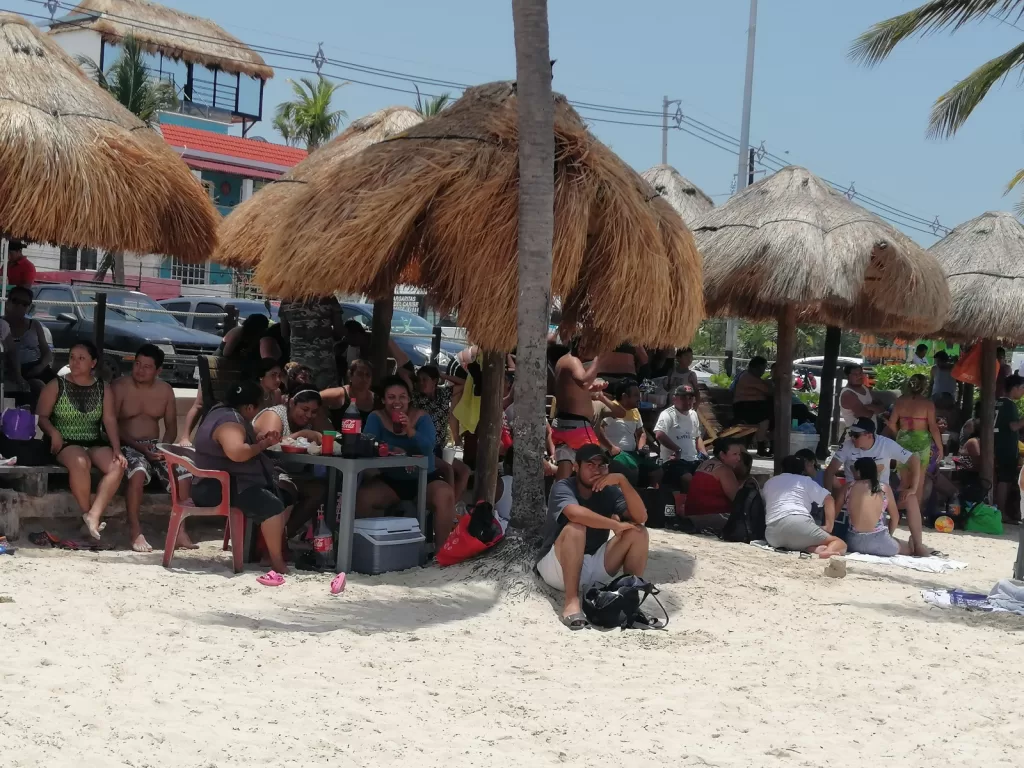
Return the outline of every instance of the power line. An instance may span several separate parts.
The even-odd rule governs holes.
[[[212,42],[222,46],[294,60],[313,60],[306,53],[259,45],[248,45],[236,39],[188,31],[105,11],[106,16],[139,28],[171,33],[178,37],[199,42]],[[464,83],[418,75],[346,61],[327,59],[322,65],[343,71],[353,71],[376,77],[463,91],[470,86]],[[882,218],[925,234],[943,234],[949,230],[938,222],[908,212],[856,191],[852,196],[874,209]],[[672,119],[676,124],[671,127],[725,152],[736,153],[739,139],[680,112]],[[662,118],[658,111],[570,100],[569,104],[582,111],[627,117]],[[345,75],[348,82],[391,92],[432,97],[441,95],[351,78]],[[764,150],[762,145],[758,159],[763,167],[774,172],[792,162]],[[583,114],[586,121],[637,127],[663,128],[660,124],[614,119]],[[319,71],[273,64],[274,68],[286,72],[321,76]],[[833,188],[846,193],[853,189],[823,178]],[[251,66],[253,61],[222,56],[221,59]],[[55,20],[40,15],[21,14],[28,17],[50,22]],[[74,10],[75,5],[57,1],[58,7]],[[84,19],[65,23],[71,25],[89,23]],[[45,5],[45,0],[28,0],[34,3]],[[1014,27],[1011,21],[999,20]],[[778,164],[774,169],[769,163]]]

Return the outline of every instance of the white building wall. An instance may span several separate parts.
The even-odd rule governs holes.
[[[52,38],[72,57],[81,56],[86,56],[99,66],[102,41],[100,35],[95,31],[87,29],[68,29],[51,34]]]

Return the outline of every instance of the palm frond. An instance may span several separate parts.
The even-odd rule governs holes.
[[[955,134],[985,97],[993,85],[1024,64],[1024,43],[985,63],[957,84],[938,99],[932,109],[929,122],[928,135],[932,137],[947,138]]]
[[[434,117],[446,108],[451,100],[451,95],[447,92],[434,97],[426,101],[422,101],[417,91],[417,111],[425,118]]]
[[[946,30],[955,31],[967,23],[991,17],[997,20],[1019,20],[1024,13],[1024,0],[932,0],[912,10],[879,23],[858,37],[851,46],[849,53],[850,59],[869,65],[877,64],[883,60],[903,41],[914,36],[922,36]]]

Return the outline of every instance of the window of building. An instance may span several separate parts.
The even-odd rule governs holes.
[[[175,279],[180,281],[182,285],[204,285],[208,283],[208,266],[206,263],[198,264],[191,264],[184,262],[178,258],[174,257],[171,264],[171,279]]]
[[[98,256],[96,248],[82,248],[79,252],[79,269],[84,270],[96,270],[98,266]]]
[[[60,251],[59,266],[60,270],[66,270],[68,271],[77,269],[78,249],[64,246],[60,246]]]

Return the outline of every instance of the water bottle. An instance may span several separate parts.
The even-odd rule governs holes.
[[[324,519],[324,506],[320,505],[317,515],[317,520],[313,538],[313,547],[315,558],[316,568],[320,570],[329,570],[331,565],[333,550],[333,536]]]
[[[354,400],[350,400],[347,408],[342,417],[342,457],[347,458],[357,458],[359,451],[359,437],[362,431],[362,425],[359,411]]]

